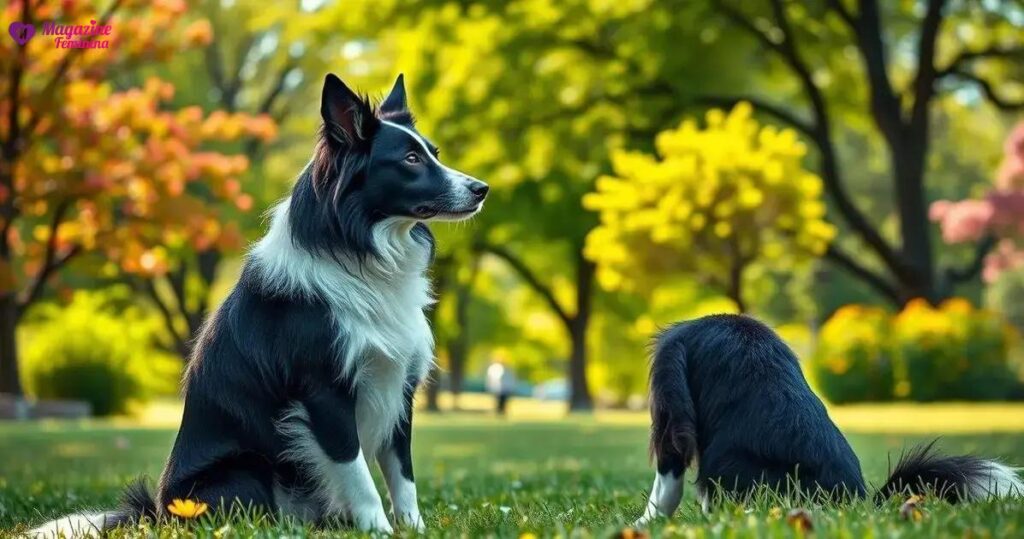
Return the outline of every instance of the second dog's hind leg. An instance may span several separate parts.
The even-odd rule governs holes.
[[[660,516],[670,517],[675,512],[681,500],[683,491],[683,471],[679,471],[678,475],[669,470],[663,473],[659,470],[655,477],[644,514],[634,524],[638,527],[644,527],[652,520]]]
[[[650,447],[651,454],[657,463],[657,472],[649,499],[643,516],[635,523],[640,527],[658,516],[671,516],[677,508],[682,498],[684,470],[697,458],[696,427],[696,413],[687,380],[687,352],[682,342],[669,338],[659,340],[652,365],[651,378],[651,413],[652,421]]]

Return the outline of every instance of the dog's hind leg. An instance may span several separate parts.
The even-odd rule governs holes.
[[[162,500],[168,503],[175,499],[190,499],[209,504],[210,510],[231,510],[233,506],[242,510],[254,510],[271,513],[276,509],[272,489],[272,467],[263,458],[253,455],[241,455],[223,459],[211,465],[206,472],[196,477],[194,481],[181,483],[163,493]]]
[[[294,404],[289,413],[279,424],[279,430],[286,439],[287,448],[284,458],[304,468],[317,483],[317,496],[322,500],[325,517],[347,517],[359,530],[392,533],[392,528],[384,511],[381,498],[375,486],[365,457],[360,446],[355,417],[355,392],[340,388],[336,393],[320,392]]]
[[[642,516],[636,521],[635,526],[640,527],[646,526],[650,521],[660,516],[671,516],[677,508],[681,500],[683,491],[683,474],[682,470],[677,475],[672,472],[663,473],[659,470],[655,477],[645,510]]]
[[[658,516],[671,516],[677,508],[682,496],[684,471],[693,461],[697,454],[696,433],[696,413],[687,380],[686,351],[681,341],[663,338],[658,343],[652,366],[650,383],[652,424],[650,447],[651,454],[657,463],[657,472],[645,512],[636,524],[641,526]]]

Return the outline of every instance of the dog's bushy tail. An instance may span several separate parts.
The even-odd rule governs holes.
[[[915,447],[903,454],[876,495],[878,502],[894,496],[930,492],[952,503],[967,502],[999,497],[1024,497],[1024,483],[1014,469],[998,462],[969,455],[944,456],[934,449],[935,441]]]
[[[675,338],[667,331],[657,338],[650,374],[650,407],[652,419],[650,446],[650,457],[658,461],[659,469],[666,466],[684,468],[690,464],[696,454],[696,413],[688,382],[686,365],[687,357],[686,348],[678,337]]]
[[[116,527],[135,523],[145,517],[155,521],[157,517],[157,506],[144,481],[140,479],[128,485],[122,495],[119,508],[111,511],[85,512],[68,515],[48,522],[26,533],[25,537],[33,539],[50,539],[90,537],[100,537],[106,531]]]

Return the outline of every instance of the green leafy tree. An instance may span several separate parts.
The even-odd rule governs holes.
[[[942,135],[934,129],[942,101],[948,96],[966,96],[1006,111],[1024,108],[1020,84],[1011,82],[1024,66],[1024,27],[1020,22],[1021,6],[1013,2],[977,2],[942,0],[919,2],[879,2],[875,0],[833,0],[810,2],[779,0],[746,3],[724,0],[710,1],[712,12],[731,29],[737,31],[759,47],[752,59],[756,71],[779,82],[771,91],[756,95],[741,95],[728,91],[711,91],[700,97],[701,101],[725,104],[741,100],[751,101],[757,110],[801,132],[817,151],[819,172],[836,213],[874,260],[854,255],[845,247],[832,243],[825,256],[897,306],[917,296],[935,302],[951,294],[953,285],[975,278],[979,264],[971,262],[964,267],[943,267],[938,263],[928,213],[927,181],[935,137]],[[880,225],[886,221],[868,213],[849,190],[848,180],[863,163],[844,162],[841,153],[842,123],[865,124],[885,159],[884,168],[895,223],[891,231]],[[992,242],[979,242],[975,260],[983,258]],[[776,103],[800,98],[804,106],[789,108]],[[962,98],[957,107],[969,107]]]
[[[461,169],[472,171],[493,185],[488,207],[473,225],[484,231],[472,247],[506,264],[540,298],[554,316],[568,343],[566,376],[571,388],[570,409],[583,410],[593,407],[588,379],[588,330],[598,301],[603,301],[595,285],[595,265],[583,255],[586,233],[598,222],[579,202],[599,175],[610,172],[609,152],[620,147],[647,147],[667,117],[679,116],[676,100],[650,96],[653,76],[664,72],[672,87],[684,93],[694,80],[727,76],[717,69],[716,57],[675,46],[682,36],[692,35],[699,24],[691,4],[684,2],[595,3],[575,0],[564,2],[425,2],[415,9],[396,9],[395,3],[348,2],[332,23],[354,32],[374,27],[387,29],[368,38],[368,44],[354,60],[372,66],[383,57],[406,72],[413,96],[419,96],[418,116],[423,131],[430,134]]]

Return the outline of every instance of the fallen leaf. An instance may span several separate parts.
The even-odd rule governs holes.
[[[925,513],[922,507],[923,503],[923,499],[920,497],[915,495],[910,497],[901,505],[899,513],[902,519],[914,522],[919,522],[924,519]]]
[[[787,514],[786,520],[790,527],[801,532],[813,532],[813,523],[810,512],[801,508],[795,508]]]
[[[643,531],[635,530],[631,528],[624,528],[617,533],[612,536],[612,539],[648,539],[649,535]]]

